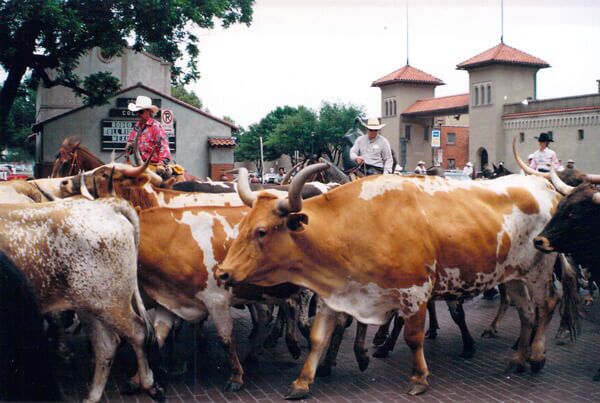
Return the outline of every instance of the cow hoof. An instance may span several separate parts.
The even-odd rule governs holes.
[[[243,387],[243,383],[241,383],[234,381],[230,379],[226,384],[223,389],[226,392],[236,392],[240,391]]]
[[[388,333],[386,332],[377,332],[374,337],[373,340],[373,345],[378,346],[382,345],[386,340],[388,337]]]
[[[545,359],[543,359],[539,361],[535,361],[531,360],[530,362],[531,372],[534,374],[540,373],[545,364]]]
[[[408,390],[408,394],[414,396],[419,395],[423,393],[428,389],[428,385],[417,383],[413,384],[412,384],[410,389]]]
[[[165,402],[166,400],[164,389],[161,387],[155,382],[151,389],[148,390],[147,393],[154,401],[159,402]]]
[[[555,337],[557,346],[558,345],[565,345],[569,343],[572,339],[571,332],[569,329],[565,328],[559,328],[557,332]]]
[[[170,365],[168,369],[159,368],[167,375],[169,379],[178,379],[185,375],[188,371],[188,366],[187,361],[178,361]]]
[[[498,333],[496,330],[490,329],[486,329],[482,332],[481,337],[484,338],[496,338]]]
[[[378,358],[385,358],[389,356],[389,351],[385,346],[381,346],[373,353],[373,357]]]
[[[470,359],[474,357],[477,349],[473,348],[471,349],[465,349],[459,356],[465,359]]]
[[[432,340],[437,338],[437,331],[433,330],[428,330],[425,335],[425,338],[428,339]]]
[[[506,373],[514,373],[516,374],[525,372],[525,367],[523,364],[514,362],[510,362],[505,370]]]
[[[592,381],[600,381],[600,368],[595,375],[594,375],[592,379],[594,380]]]
[[[319,367],[318,368],[316,374],[317,377],[328,377],[331,375],[332,369],[330,365],[323,365]]]
[[[297,343],[291,343],[289,344],[287,344],[288,350],[290,353],[294,360],[296,360],[300,357],[301,353],[301,350]]]
[[[129,380],[119,388],[121,394],[126,395],[132,395],[140,393],[141,389],[140,385],[130,380]]]
[[[357,357],[358,365],[361,372],[366,370],[368,368],[370,359],[369,358],[367,355],[363,356]]]
[[[297,400],[302,399],[308,396],[310,392],[308,389],[304,389],[296,388],[292,386],[285,395],[284,398],[287,400]]]

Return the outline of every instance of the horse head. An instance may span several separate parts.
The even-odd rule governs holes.
[[[65,138],[56,156],[53,166],[51,177],[62,177],[71,176],[79,171],[77,164],[77,152],[82,141],[74,136],[69,137]]]
[[[65,138],[56,156],[53,166],[51,177],[65,177],[75,175],[81,171],[87,171],[98,167],[104,165],[104,162],[94,155],[91,151],[81,144],[81,140],[74,136]]]

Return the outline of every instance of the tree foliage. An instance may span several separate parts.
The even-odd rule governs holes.
[[[29,159],[33,156],[35,143],[27,140],[31,132],[31,127],[35,122],[35,108],[36,92],[23,84],[19,89],[12,109],[8,117],[6,131],[7,143],[10,153],[9,160],[25,160]]]
[[[303,106],[296,107],[286,106],[277,108],[268,114],[258,123],[250,126],[248,130],[242,132],[239,137],[235,152],[235,157],[237,161],[249,160],[254,162],[260,171],[260,154],[259,137],[263,137],[264,160],[274,160],[285,154],[292,156],[297,150],[304,159],[312,153],[319,155],[326,155],[337,164],[340,160],[344,134],[353,127],[357,116],[364,118],[364,107],[350,104],[323,102],[318,112]]]
[[[198,28],[213,28],[217,19],[225,29],[235,23],[251,24],[253,0],[215,0],[207,1],[185,0],[98,0],[94,1],[46,0],[2,0],[0,4],[0,66],[8,73],[0,93],[0,145],[7,143],[5,134],[7,117],[15,99],[23,77],[27,71],[33,71],[34,83],[41,80],[46,87],[62,85],[73,89],[75,93],[83,97],[86,105],[102,105],[120,86],[119,80],[106,73],[97,73],[82,79],[73,73],[79,59],[93,47],[101,47],[105,56],[116,56],[130,40],[134,51],[146,50],[172,63],[172,75],[174,83],[185,84],[200,78],[197,67],[199,36],[193,31]],[[185,57],[185,66],[176,64]]]
[[[176,98],[182,101],[199,109],[203,109],[203,102],[195,92],[186,90],[183,85],[178,85],[171,88],[171,95]]]

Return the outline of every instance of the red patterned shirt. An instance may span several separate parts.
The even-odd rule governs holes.
[[[152,163],[161,163],[166,159],[171,161],[171,155],[166,135],[160,123],[151,118],[146,123],[139,137],[139,149],[141,157],[145,161],[159,143],[161,148],[156,152],[154,154],[151,160]],[[139,122],[136,122],[134,128],[129,135],[127,141],[133,143],[137,132],[136,131],[139,127]]]

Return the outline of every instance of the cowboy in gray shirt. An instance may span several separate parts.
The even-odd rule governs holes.
[[[379,135],[379,130],[386,125],[380,123],[378,118],[369,118],[366,125],[362,124],[367,130],[367,134],[362,136],[357,139],[350,151],[350,157],[358,163],[359,165],[364,162],[366,166],[367,175],[380,174],[384,173],[388,175],[392,173],[393,162],[391,150],[389,143],[383,136]]]

